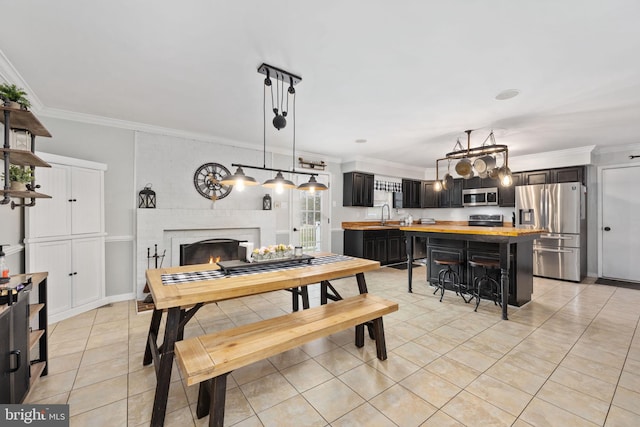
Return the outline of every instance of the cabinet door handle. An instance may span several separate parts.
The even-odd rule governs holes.
[[[72,276],[73,274],[74,273],[69,273],[68,276]]]
[[[68,199],[68,202],[73,202],[73,199]]]
[[[9,370],[10,374],[19,370],[21,366],[21,351],[19,350],[14,350],[10,352],[10,355],[15,355],[16,357],[16,367],[12,369]]]
[[[75,272],[74,271],[73,275],[77,275],[79,273]]]

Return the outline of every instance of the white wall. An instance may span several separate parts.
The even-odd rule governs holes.
[[[106,269],[106,297],[132,293],[133,265],[131,261],[134,253],[134,208],[135,204],[134,169],[134,131],[53,118],[39,117],[53,136],[52,138],[38,138],[37,149],[44,152],[108,164],[105,174],[105,230],[107,234],[105,247]]]

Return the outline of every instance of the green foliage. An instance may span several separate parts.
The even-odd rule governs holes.
[[[30,102],[26,97],[27,93],[25,92],[23,88],[19,88],[14,84],[0,84],[0,97],[6,101],[11,101],[19,103],[22,107],[27,108],[31,106]]]
[[[15,181],[25,183],[31,182],[33,178],[31,169],[28,167],[24,167],[13,165],[11,165],[9,173],[10,181]]]

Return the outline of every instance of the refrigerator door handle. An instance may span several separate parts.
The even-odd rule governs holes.
[[[542,248],[533,248],[534,252],[542,252],[561,253],[572,253],[575,251],[569,250],[552,249]]]

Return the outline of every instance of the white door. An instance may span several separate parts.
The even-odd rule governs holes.
[[[72,218],[72,233],[77,234],[96,233],[100,232],[102,205],[101,206],[102,195],[99,190],[102,188],[101,179],[101,172],[97,170],[75,167],[72,170]]]
[[[71,285],[72,281],[71,254],[71,240],[56,241],[32,244],[27,246],[29,263],[28,267],[28,271],[37,272],[48,272],[47,289],[47,311],[49,316],[57,314],[71,309]]]
[[[102,295],[102,291],[104,279],[104,273],[102,269],[102,263],[98,261],[103,258],[103,238],[99,237],[95,238],[79,239],[73,241],[73,256],[72,260],[73,272],[73,306],[76,307],[98,300]]]
[[[330,252],[331,248],[330,238],[331,234],[330,213],[329,201],[331,200],[330,194],[330,190],[311,192],[306,191],[292,190],[291,195],[291,218],[292,230],[290,238],[290,242],[295,246],[302,246],[305,252],[322,251]],[[297,186],[308,181],[310,176],[304,175],[297,175],[295,179]],[[328,175],[319,175],[315,177],[317,181],[329,187],[329,182]]]
[[[38,191],[52,197],[50,198],[37,199],[35,206],[26,210],[28,218],[27,225],[29,227],[26,234],[30,238],[61,236],[67,235],[71,233],[71,208],[70,183],[71,167],[58,165],[53,164],[51,168],[38,168],[36,172],[36,181],[41,187]]]
[[[640,222],[637,214],[640,209],[640,198],[636,197],[638,193],[637,186],[640,181],[640,166],[602,169],[602,220],[600,232],[602,245],[601,249],[602,269],[601,276],[607,278],[640,282],[640,273],[637,267],[640,256]]]

